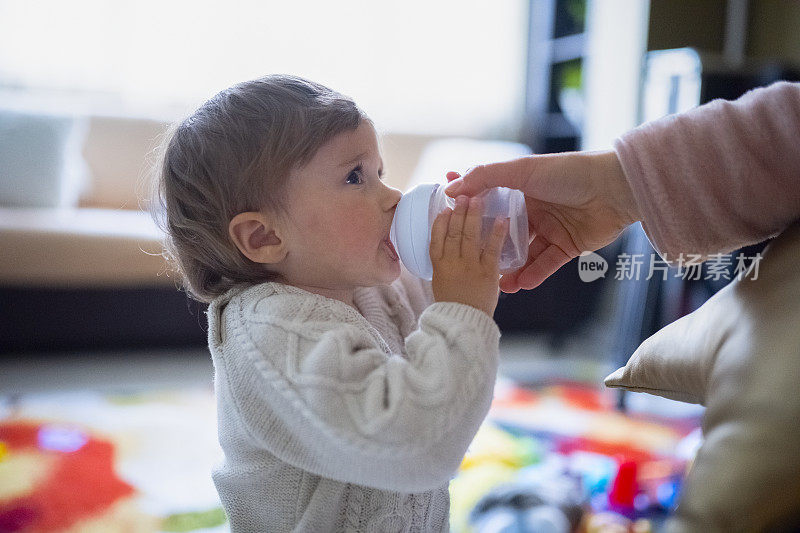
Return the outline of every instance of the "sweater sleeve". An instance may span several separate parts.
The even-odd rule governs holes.
[[[418,328],[406,338],[406,355],[387,354],[373,334],[360,325],[339,320],[319,321],[310,316],[319,313],[319,302],[311,302],[286,319],[286,313],[254,315],[242,321],[229,319],[229,346],[244,347],[244,353],[236,356],[243,367],[226,370],[230,388],[236,388],[237,415],[253,444],[293,466],[322,477],[391,491],[420,492],[445,485],[456,471],[491,402],[498,360],[499,331],[493,320],[483,312],[466,305],[442,302],[431,305],[420,315]],[[226,313],[237,311],[229,305]]]
[[[666,117],[643,125],[616,139],[615,148],[642,215],[644,229],[656,250],[670,262],[675,261],[680,253],[698,254],[705,258],[714,253],[725,253],[765,239],[778,233],[800,216],[800,151],[797,146],[800,135],[800,84],[782,82],[754,90],[735,101],[716,100],[685,113]]]

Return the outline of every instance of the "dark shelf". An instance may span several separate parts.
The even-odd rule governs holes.
[[[573,150],[580,148],[581,130],[563,116],[559,98],[564,88],[579,89],[582,85],[582,65],[586,50],[587,36],[585,32],[585,0],[531,0],[528,51],[528,69],[526,93],[526,113],[528,128],[524,141],[537,153]]]
[[[566,118],[562,113],[551,113],[546,116],[545,126],[547,131],[545,137],[548,138],[575,138],[580,137],[580,133]]]
[[[565,36],[585,32],[585,24],[586,0],[555,0],[553,28],[553,37],[559,38]]]

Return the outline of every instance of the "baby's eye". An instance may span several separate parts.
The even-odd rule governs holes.
[[[362,173],[360,169],[353,169],[349,174],[346,179],[346,183],[351,184],[360,184],[363,182],[362,177]]]

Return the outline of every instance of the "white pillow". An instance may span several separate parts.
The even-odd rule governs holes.
[[[683,402],[705,405],[708,383],[719,348],[739,318],[735,310],[739,307],[731,307],[731,291],[735,289],[732,283],[720,291],[694,312],[668,325],[644,341],[637,349],[624,367],[620,368],[605,378],[605,386],[612,388],[620,388],[634,392],[643,392]]]
[[[693,313],[667,326],[645,341],[636,351],[626,366],[606,377],[606,385],[707,405],[702,426],[705,438],[686,480],[676,512],[670,523],[668,531],[761,531],[772,528],[800,526],[800,262],[800,224],[795,224],[782,233],[764,252],[756,278],[733,281]]]
[[[67,116],[40,114],[21,111],[0,110],[0,205],[34,207],[59,207],[76,205],[87,182],[87,168],[82,157],[81,152],[86,133],[86,121]]]

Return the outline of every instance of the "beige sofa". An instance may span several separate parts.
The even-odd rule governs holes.
[[[150,156],[167,124],[153,120],[107,117],[90,117],[82,153],[88,167],[89,181],[75,206],[44,207],[0,206],[0,246],[4,252],[4,258],[0,265],[0,285],[54,287],[107,287],[174,286],[176,281],[165,274],[165,264],[159,253],[161,249],[161,233],[141,207],[149,192],[149,166]],[[384,139],[387,165],[390,170],[390,185],[403,189],[430,137],[406,135],[392,135]]]

